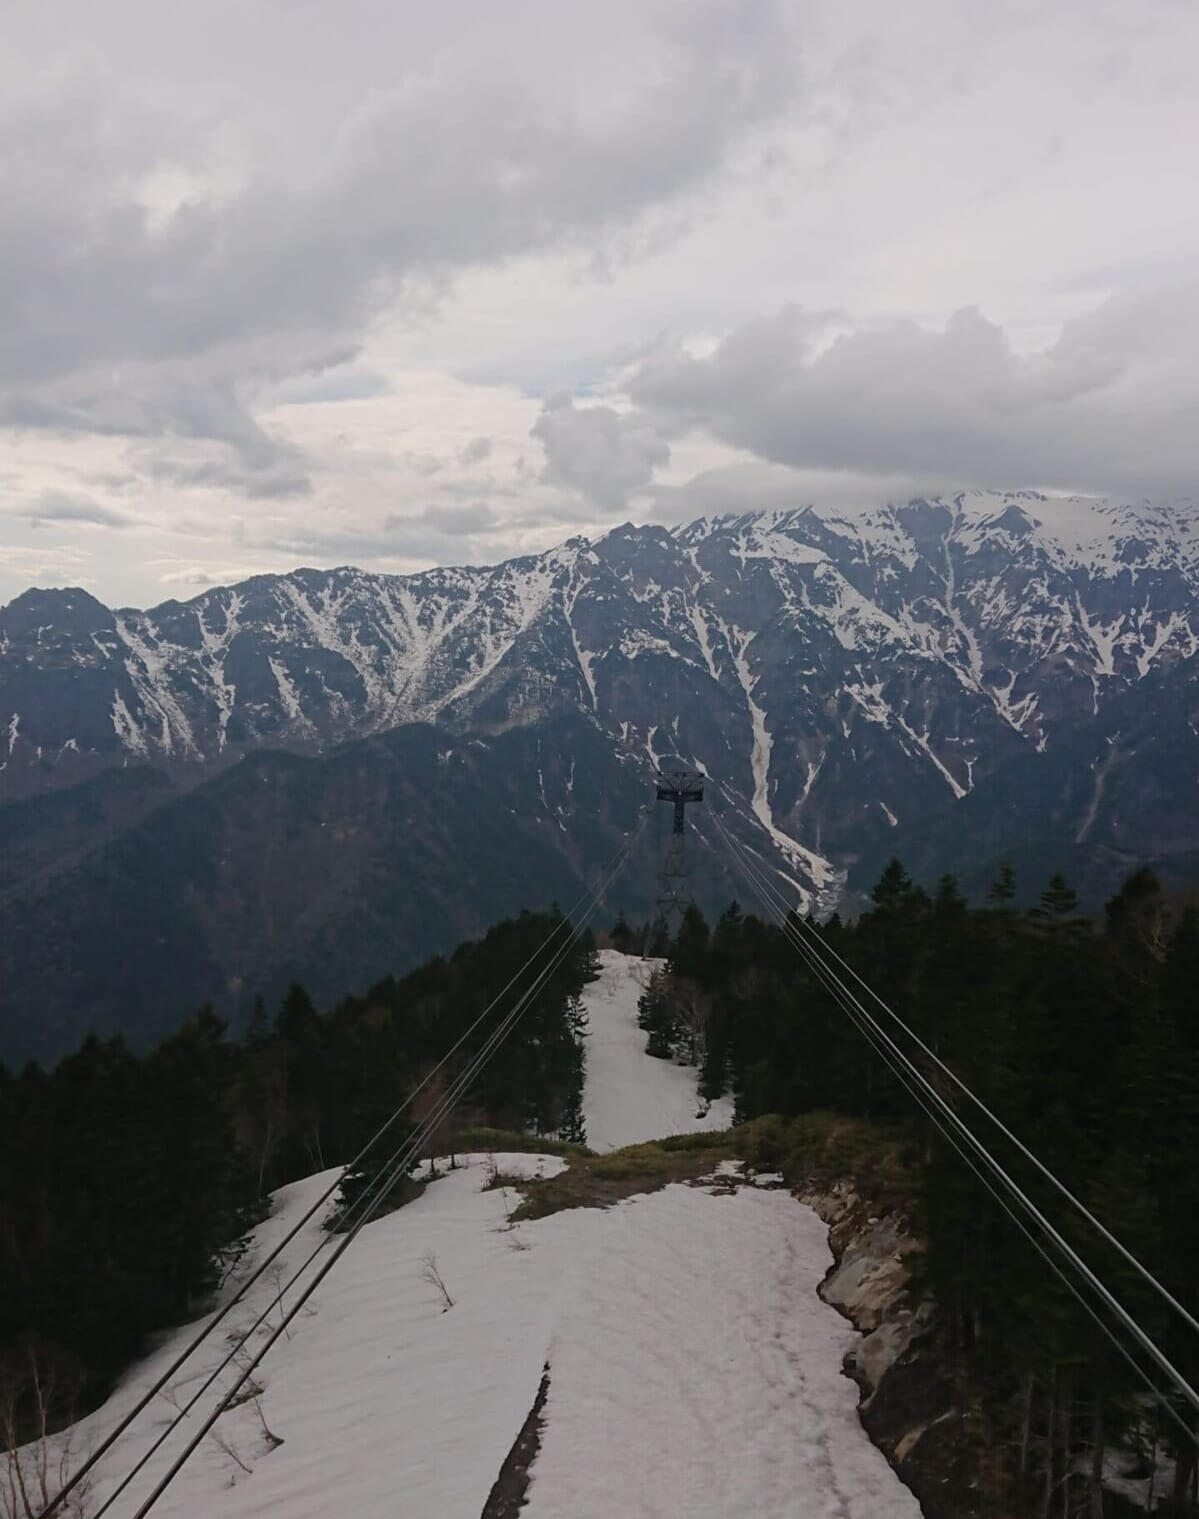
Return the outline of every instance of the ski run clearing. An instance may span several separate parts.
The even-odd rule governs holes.
[[[415,1202],[369,1225],[257,1371],[261,1395],[229,1411],[153,1510],[164,1519],[329,1519],[478,1519],[549,1367],[549,1391],[525,1509],[528,1519],[784,1519],[903,1519],[921,1512],[858,1423],[858,1389],[840,1370],[857,1332],[816,1294],[831,1261],[824,1224],[786,1193],[747,1185],[675,1185],[601,1209],[577,1208],[512,1227],[513,1191],[486,1187],[494,1165],[507,1174],[551,1174],[564,1164],[554,1157],[474,1155],[430,1185]],[[596,1150],[729,1121],[726,1103],[697,1118],[694,1072],[646,1057],[634,1014],[646,964],[608,951],[601,978],[584,993],[590,1019],[585,1119]],[[84,1512],[93,1512],[228,1348],[224,1333],[247,1327],[279,1289],[265,1276],[158,1406],[150,1408],[101,1465]],[[194,1328],[173,1333],[71,1437],[75,1452],[94,1445],[176,1354]],[[280,1189],[272,1216],[256,1230],[253,1254],[269,1248],[330,1182],[331,1172]],[[178,1431],[109,1511],[117,1519],[132,1515],[184,1443]],[[285,1251],[284,1280],[323,1235],[315,1219]],[[432,1258],[454,1305],[448,1309],[426,1266]]]

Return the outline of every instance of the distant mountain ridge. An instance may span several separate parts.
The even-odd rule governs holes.
[[[400,577],[343,569],[261,577],[147,611],[109,610],[84,591],[29,591],[0,611],[0,799],[35,798],[124,766],[148,765],[201,798],[238,759],[268,749],[314,756],[416,724],[431,725],[445,750],[526,732],[509,806],[570,836],[581,828],[582,805],[564,766],[536,765],[537,744],[586,743],[597,794],[623,798],[603,826],[614,829],[657,758],[676,753],[713,776],[710,800],[804,901],[827,910],[895,845],[932,871],[971,855],[980,869],[1000,853],[1031,846],[1084,873],[1101,857],[1108,875],[1141,858],[1185,859],[1199,848],[1199,513],[1194,501],[1163,504],[976,493],[845,514],[815,508],[704,519],[674,528],[621,526],[593,543],[577,538],[543,555]],[[153,833],[157,796],[107,801],[94,848],[112,850],[126,812]],[[472,834],[451,847],[468,850],[492,826],[482,795]],[[70,858],[87,852],[90,831],[75,806]],[[562,843],[576,881],[599,861]],[[22,887],[6,875],[5,902]]]

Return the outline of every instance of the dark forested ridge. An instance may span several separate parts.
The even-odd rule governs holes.
[[[1030,912],[1012,907],[1018,883],[1005,871],[985,907],[970,908],[949,877],[927,894],[893,861],[874,888],[870,909],[851,925],[835,919],[817,931],[1195,1315],[1199,1305],[1199,911],[1166,896],[1148,870],[1131,875],[1097,922],[1081,918],[1070,887],[1056,876]],[[824,1110],[872,1121],[882,1134],[900,1133],[915,1180],[919,1224],[927,1240],[926,1283],[941,1306],[954,1347],[987,1397],[998,1459],[1024,1463],[1027,1481],[1055,1490],[1076,1464],[1090,1472],[1108,1448],[1157,1449],[1177,1455],[1176,1509],[1194,1471],[1194,1450],[1115,1349],[943,1140],[793,951],[781,931],[731,906],[712,929],[694,909],[682,924],[666,973],[652,984],[640,1009],[651,1053],[697,1059],[703,1095],[734,1091],[739,1121],[773,1113],[794,1118]],[[1079,1220],[1010,1145],[1000,1152],[1011,1173],[1103,1277],[1193,1385],[1199,1377],[1199,1344],[1128,1265]],[[795,1142],[780,1118],[777,1162]],[[1179,1396],[1174,1412],[1196,1421]],[[987,1143],[1003,1143],[980,1119]]]
[[[224,1023],[206,1009],[143,1056],[118,1039],[90,1038],[50,1073],[33,1064],[19,1074],[0,1070],[0,1414],[28,1417],[33,1367],[58,1399],[55,1416],[97,1399],[153,1331],[201,1312],[273,1187],[350,1160],[562,921],[556,913],[524,913],[491,929],[482,939],[320,1013],[303,987],[294,984],[274,1010],[259,1006],[243,1039],[229,1040]],[[589,942],[577,937],[504,1043],[469,1088],[451,1120],[583,1139],[579,1105],[583,1074],[577,997],[594,968]],[[420,1096],[402,1122],[419,1123],[529,982],[527,974]],[[454,1142],[445,1126],[436,1135],[442,1151]],[[392,1129],[388,1155],[403,1136]]]
[[[3,808],[0,818],[0,1060],[52,1062],[76,1046],[85,1033],[122,1034],[139,1050],[170,1033],[197,1006],[207,1002],[240,1034],[259,996],[274,1006],[294,979],[329,1006],[352,984],[370,984],[453,948],[531,901],[573,901],[612,856],[643,801],[640,773],[615,764],[592,727],[577,716],[468,743],[423,724],[404,727],[317,758],[278,752],[257,753],[184,795],[164,790],[159,777],[144,768]],[[570,786],[579,810],[569,830],[543,804],[538,782]],[[132,811],[136,821],[107,833],[103,844],[81,853],[78,840]],[[648,879],[648,853],[625,881]]]

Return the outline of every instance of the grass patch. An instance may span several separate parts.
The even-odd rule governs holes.
[[[734,1129],[716,1131],[704,1131],[672,1135],[656,1141],[657,1147],[669,1153],[719,1150],[723,1152],[728,1149],[738,1131]]]
[[[567,1169],[555,1177],[512,1182],[524,1198],[512,1215],[513,1222],[539,1218],[574,1207],[606,1207],[626,1197],[657,1190],[674,1182],[692,1181],[711,1172],[719,1161],[737,1156],[727,1132],[683,1136],[637,1145],[599,1155],[585,1154],[575,1156]]]
[[[493,1185],[513,1188],[523,1199],[510,1217],[513,1222],[532,1220],[575,1207],[606,1207],[625,1198],[709,1175],[721,1160],[741,1160],[755,1172],[780,1172],[790,1187],[825,1187],[844,1180],[879,1209],[910,1207],[919,1194],[919,1146],[911,1126],[881,1123],[816,1111],[792,1119],[770,1114],[724,1131],[687,1133],[596,1155],[577,1146],[560,1145],[548,1152],[565,1156],[571,1163],[559,1176],[540,1178],[497,1176]],[[551,1142],[490,1131],[478,1131],[467,1148],[539,1150]],[[488,1143],[477,1144],[479,1135],[489,1135]]]
[[[920,1192],[919,1143],[911,1125],[847,1117],[827,1111],[817,1111],[790,1118],[768,1114],[729,1131],[737,1155],[758,1171],[780,1171],[790,1186],[821,1186],[845,1180],[879,1207],[909,1207]]]

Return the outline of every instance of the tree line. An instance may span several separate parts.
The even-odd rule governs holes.
[[[1199,1312],[1199,913],[1168,899],[1149,870],[1133,873],[1096,922],[1081,917],[1066,881],[1055,876],[1032,912],[1014,910],[1015,881],[1005,868],[984,906],[969,906],[949,876],[928,893],[892,861],[856,922],[808,923],[1144,1263],[1193,1315]],[[1194,1490],[1196,1448],[925,1117],[775,928],[732,905],[712,927],[691,908],[639,1008],[650,1054],[696,1062],[701,1098],[735,1094],[737,1120],[829,1110],[904,1128],[918,1179],[918,1223],[927,1241],[926,1280],[1026,1473],[1036,1472],[1039,1512],[1076,1512],[1080,1493],[1094,1516],[1104,1513],[1101,1469],[1116,1446],[1147,1463],[1174,1458],[1170,1501],[1180,1513]],[[964,1113],[1013,1174],[1194,1385],[1199,1384],[1199,1339],[980,1116]],[[1195,1429],[1194,1409],[1174,1396],[1173,1410]],[[954,1089],[923,1061],[947,1098]]]
[[[468,1036],[452,1062],[423,1088],[385,1147],[387,1156],[427,1116],[532,978],[526,974],[506,996],[503,989],[562,920],[557,911],[523,914],[493,927],[484,937],[322,1013],[298,984],[271,1013],[259,1003],[248,1028],[238,1038],[207,1008],[150,1051],[135,1052],[120,1038],[91,1038],[52,1070],[0,1071],[0,1399],[11,1434],[31,1429],[46,1411],[35,1406],[53,1388],[54,1423],[99,1400],[153,1332],[200,1314],[243,1249],[248,1229],[267,1213],[273,1188],[350,1160],[462,1036]],[[583,1140],[581,990],[596,971],[593,943],[563,926],[553,945],[569,949],[431,1143],[443,1148],[454,1143],[454,1125],[477,1124]],[[469,1026],[497,995],[501,1002],[477,1034]],[[363,1183],[369,1166],[346,1184]]]

